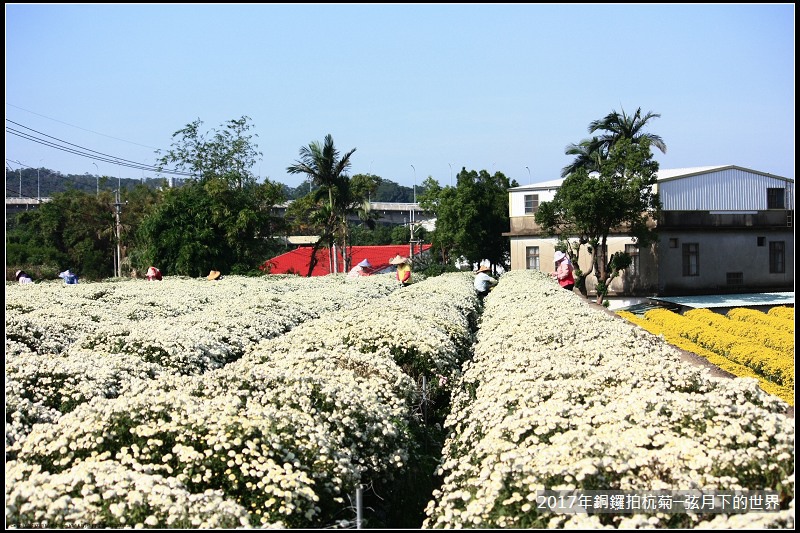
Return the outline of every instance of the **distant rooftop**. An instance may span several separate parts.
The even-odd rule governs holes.
[[[759,174],[768,175],[793,182],[794,178],[786,178],[778,176],[774,176],[770,174],[733,165],[716,165],[712,166],[706,166],[690,167],[670,169],[661,169],[656,173],[658,182],[665,181],[680,177],[687,177],[696,174],[700,174],[717,170],[721,170],[736,169]],[[510,191],[529,190],[557,189],[562,185],[564,178],[558,178],[552,180],[509,188]]]

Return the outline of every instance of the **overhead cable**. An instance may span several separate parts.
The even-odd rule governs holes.
[[[156,166],[140,163],[95,151],[48,135],[20,124],[9,119],[5,120],[10,123],[30,131],[47,138],[48,139],[41,138],[15,128],[7,126],[5,131],[12,134],[31,141],[60,150],[96,160],[137,169],[168,174],[187,176],[194,176],[195,173],[169,169],[162,169]]]

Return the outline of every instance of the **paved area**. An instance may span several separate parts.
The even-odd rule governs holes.
[[[728,294],[663,297],[653,297],[649,299],[660,302],[665,302],[691,308],[724,308],[747,307],[766,307],[786,305],[794,306],[794,292],[776,292],[770,293]]]

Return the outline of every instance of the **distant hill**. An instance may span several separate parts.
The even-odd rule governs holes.
[[[6,167],[6,198],[15,197],[29,198],[48,197],[71,189],[91,193],[101,190],[114,191],[119,185],[123,190],[132,189],[138,185],[144,185],[153,189],[166,186],[181,186],[184,182],[184,178],[159,178],[145,177],[141,179],[117,178],[87,174],[78,175],[72,174],[66,175],[54,170],[44,169],[22,168],[20,177],[20,170],[11,170]],[[384,180],[370,200],[377,202],[412,202],[414,198],[413,188],[400,185],[390,180]],[[282,185],[287,200],[293,200],[308,194],[310,186],[306,183],[297,187]]]

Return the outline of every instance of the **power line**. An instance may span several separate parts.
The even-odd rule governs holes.
[[[16,108],[41,117],[85,131],[113,139],[143,147],[152,149],[157,150],[157,148],[126,140],[115,137],[97,132],[58,120],[20,107],[12,104],[6,103],[7,106],[15,107]]]
[[[99,152],[56,138],[20,124],[9,119],[5,120],[10,123],[45,137],[46,139],[35,136],[29,133],[21,131],[12,127],[6,127],[6,132],[20,137],[46,146],[92,159],[137,169],[155,172],[185,176],[194,176],[193,173],[176,170],[164,169],[151,165],[140,163]],[[47,139],[52,139],[57,142],[51,141]]]

